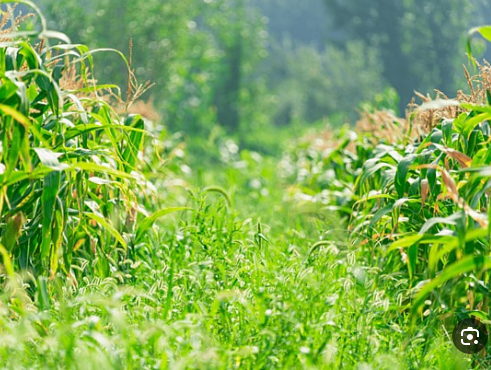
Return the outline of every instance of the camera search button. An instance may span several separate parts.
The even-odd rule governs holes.
[[[469,354],[479,353],[486,345],[488,340],[488,332],[485,326],[478,319],[472,318],[467,318],[458,322],[452,333],[452,339],[455,346],[458,350],[464,353]]]

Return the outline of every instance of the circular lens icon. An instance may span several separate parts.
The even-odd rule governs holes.
[[[480,351],[486,346],[488,338],[488,332],[485,326],[478,320],[474,318],[467,318],[457,323],[452,333],[452,339],[456,348],[463,353],[470,354],[478,353]]]

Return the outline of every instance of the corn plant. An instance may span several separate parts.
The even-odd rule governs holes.
[[[137,231],[134,226],[138,207],[137,187],[142,178],[137,168],[145,134],[143,119],[138,115],[118,114],[104,91],[111,89],[113,95],[120,96],[119,87],[112,85],[99,85],[90,78],[95,50],[90,50],[85,46],[71,44],[66,35],[46,30],[46,22],[34,4],[26,1],[32,8],[39,23],[33,30],[23,31],[14,19],[10,24],[15,24],[1,33],[0,62],[0,204],[1,252],[6,272],[11,275],[17,270],[27,270],[52,276],[60,271],[75,278],[74,269],[84,271],[90,270],[100,276],[107,276],[119,257],[127,252],[128,246],[152,224],[150,219]],[[121,53],[122,63],[129,64]],[[1,15],[10,18],[10,11]]]
[[[445,99],[426,102],[411,113],[405,122],[386,112],[369,115],[376,123],[357,126],[358,137],[351,132],[334,135],[328,132],[315,138],[315,146],[310,139],[305,148],[296,151],[296,157],[289,156],[283,161],[298,171],[289,173],[297,184],[296,193],[304,193],[301,198],[317,204],[315,210],[337,211],[344,219],[357,254],[365,255],[365,264],[371,268],[377,268],[397,281],[392,292],[398,303],[397,311],[409,311],[415,320],[421,315],[453,313],[462,309],[484,318],[488,318],[489,276],[487,271],[491,266],[490,248],[491,154],[491,93],[487,77],[491,66],[479,65],[481,74],[474,79],[468,73],[470,96],[460,92],[457,100]],[[486,37],[489,28],[481,28],[479,32]],[[480,81],[477,86],[472,85],[474,80]]]
[[[489,287],[489,276],[485,271],[491,267],[489,252],[490,233],[489,218],[490,212],[491,160],[490,147],[491,91],[483,89],[485,98],[482,104],[451,100],[423,104],[419,111],[443,109],[451,106],[456,108],[454,117],[439,120],[432,130],[407,146],[400,143],[375,146],[354,185],[355,193],[358,197],[355,208],[359,213],[354,218],[354,230],[365,235],[365,242],[375,247],[380,263],[386,271],[398,271],[406,264],[408,282],[407,303],[415,317],[417,313],[422,313],[426,302],[438,312],[454,311],[463,304],[467,309],[487,318]]]

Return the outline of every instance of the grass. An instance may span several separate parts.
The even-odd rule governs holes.
[[[366,112],[354,133],[348,126],[336,132],[330,129],[290,142],[278,158],[239,148],[233,141],[220,138],[204,170],[192,165],[203,160],[203,152],[188,159],[184,142],[138,116],[127,113],[133,100],[149,86],[137,84],[130,69],[127,101],[115,86],[100,86],[90,79],[92,52],[80,45],[50,46],[42,21],[40,31],[32,31],[41,43],[34,47],[15,30],[3,35],[6,47],[0,49],[0,138],[2,142],[0,185],[1,224],[0,365],[5,368],[162,368],[355,368],[359,369],[432,368],[450,369],[490,367],[489,353],[466,356],[454,349],[449,334],[459,318],[474,316],[489,324],[490,147],[491,96],[488,65],[480,65],[480,75],[469,79],[471,95],[459,94],[459,102],[445,98],[426,102],[403,121],[389,112]]]
[[[395,314],[391,308],[398,305],[394,287],[397,276],[381,274],[377,266],[367,266],[365,257],[345,234],[336,231],[343,226],[342,221],[325,212],[307,212],[290,201],[284,200],[286,180],[279,180],[276,160],[257,157],[248,163],[246,172],[230,162],[211,176],[226,189],[237,189],[233,194],[235,209],[228,205],[222,194],[215,192],[200,193],[195,189],[186,204],[194,210],[165,221],[149,239],[152,248],[134,252],[139,256],[121,262],[119,268],[106,278],[85,277],[77,289],[62,276],[47,284],[45,298],[39,285],[34,299],[20,288],[20,277],[10,282],[4,291],[0,355],[6,368],[32,367],[103,368],[252,368],[291,367],[350,368],[368,362],[377,368],[395,368],[450,367],[465,360],[454,351],[446,335],[427,323],[412,333],[405,316]],[[261,176],[262,186],[256,187],[257,176]],[[23,283],[34,284],[27,276]]]

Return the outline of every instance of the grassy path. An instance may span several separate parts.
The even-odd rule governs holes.
[[[187,198],[187,205],[194,209],[163,221],[151,236],[151,248],[134,249],[132,256],[106,279],[84,279],[75,290],[67,281],[57,280],[41,308],[29,299],[20,287],[12,283],[3,295],[2,311],[9,310],[10,317],[2,315],[3,331],[0,341],[0,355],[4,366],[17,369],[21,367],[98,369],[121,368],[299,368],[371,368],[384,369],[433,367],[440,368],[459,368],[458,358],[451,354],[448,341],[432,325],[410,334],[410,328],[394,307],[397,298],[392,296],[396,276],[382,276],[375,260],[371,265],[351,241],[342,221],[330,211],[305,202],[287,199],[294,185],[279,176],[279,161],[243,152],[243,156],[225,166],[216,166],[215,171],[202,174]],[[212,184],[221,186],[224,190],[204,187]]]

